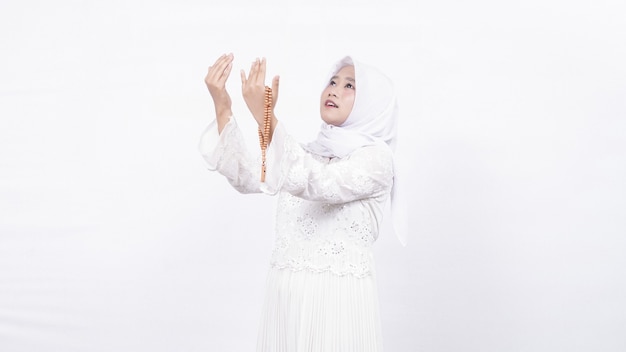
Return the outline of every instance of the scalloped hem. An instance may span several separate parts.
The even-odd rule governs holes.
[[[296,272],[305,271],[318,274],[327,272],[341,277],[350,275],[356,278],[364,278],[373,275],[373,270],[370,269],[366,270],[340,270],[334,269],[330,266],[322,267],[314,267],[306,265],[299,266],[295,266],[287,263],[283,264],[275,263],[271,263],[270,268],[282,270],[284,269]]]

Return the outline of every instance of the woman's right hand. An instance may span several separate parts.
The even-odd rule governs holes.
[[[226,89],[225,84],[231,71],[234,57],[233,53],[221,55],[213,65],[209,67],[208,72],[205,78],[205,83],[213,99],[218,125],[218,130],[220,133],[232,114],[231,105],[232,107],[232,101]]]

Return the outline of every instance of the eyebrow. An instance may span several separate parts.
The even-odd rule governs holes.
[[[345,79],[352,82],[355,82],[355,79],[351,77],[346,77]],[[333,80],[339,78],[339,76],[335,75],[332,78],[331,76],[331,80]]]

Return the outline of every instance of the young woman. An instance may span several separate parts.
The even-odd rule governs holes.
[[[271,195],[279,194],[275,231],[275,245],[270,263],[266,295],[257,344],[257,351],[278,352],[314,351],[327,352],[356,352],[383,351],[372,246],[378,235],[384,209],[394,185],[394,149],[397,120],[397,105],[392,85],[389,79],[376,69],[346,57],[333,66],[320,98],[320,113],[323,123],[317,139],[305,145],[296,142],[271,113],[271,139],[267,151],[267,172],[265,182],[260,182],[260,159],[248,153],[244,146],[243,138],[231,111],[231,100],[224,86],[232,68],[233,54],[222,56],[211,66],[205,80],[215,106],[216,117],[201,137],[200,150],[209,167],[225,176],[233,187],[243,193],[262,192]],[[262,127],[264,114],[265,60],[256,59],[247,75],[241,71],[243,97],[254,118]],[[279,79],[275,77],[272,84],[274,107],[278,93]]]

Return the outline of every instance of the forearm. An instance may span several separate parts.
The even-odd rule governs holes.
[[[215,108],[215,112],[218,131],[218,134],[221,134],[223,130],[226,125],[230,120],[230,118],[232,115],[232,111],[230,107],[231,106],[225,107],[220,107],[216,105]]]
[[[232,116],[231,105],[231,99],[225,87],[226,81],[232,68],[233,54],[224,54],[216,61],[214,65],[209,67],[209,71],[204,79],[212,98],[215,111],[218,130],[218,134],[220,134]]]

